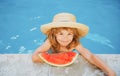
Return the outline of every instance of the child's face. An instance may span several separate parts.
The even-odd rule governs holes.
[[[72,31],[70,30],[60,30],[56,35],[57,42],[62,46],[65,47],[70,43],[71,43],[73,39],[73,35],[74,36]]]

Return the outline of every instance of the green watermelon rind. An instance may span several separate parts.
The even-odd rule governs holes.
[[[72,61],[66,64],[60,64],[62,65],[56,64],[49,62],[45,59],[44,58],[41,54],[38,54],[39,57],[46,63],[50,65],[55,66],[62,67],[70,65],[75,61],[78,55],[76,52],[76,54],[72,60]]]

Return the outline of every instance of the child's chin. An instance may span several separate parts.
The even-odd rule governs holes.
[[[61,44],[61,46],[65,46],[64,47],[68,46],[68,44]]]

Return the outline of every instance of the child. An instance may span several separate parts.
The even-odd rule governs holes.
[[[90,51],[83,47],[79,41],[80,38],[84,36],[88,33],[89,29],[86,25],[79,23],[76,22],[76,17],[74,15],[67,13],[62,13],[55,15],[53,21],[53,22],[46,24],[41,26],[41,31],[45,34],[47,35],[47,39],[46,40],[34,53],[32,57],[33,62],[42,62],[38,56],[39,53],[49,51],[51,50],[52,53],[58,53],[63,52],[74,51],[78,53],[79,51],[80,55],[81,55],[92,64],[96,65],[98,67],[104,71],[108,76],[116,76],[113,70],[108,67],[104,62],[90,52]]]

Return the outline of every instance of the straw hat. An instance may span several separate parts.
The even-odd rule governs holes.
[[[86,35],[88,33],[89,29],[86,25],[79,23],[76,22],[76,17],[73,15],[69,13],[60,13],[56,15],[55,15],[52,22],[47,24],[42,25],[41,28],[41,32],[44,32],[42,33],[47,34],[47,31],[51,29],[52,28],[65,27],[77,28],[78,30],[78,31],[82,37]]]

